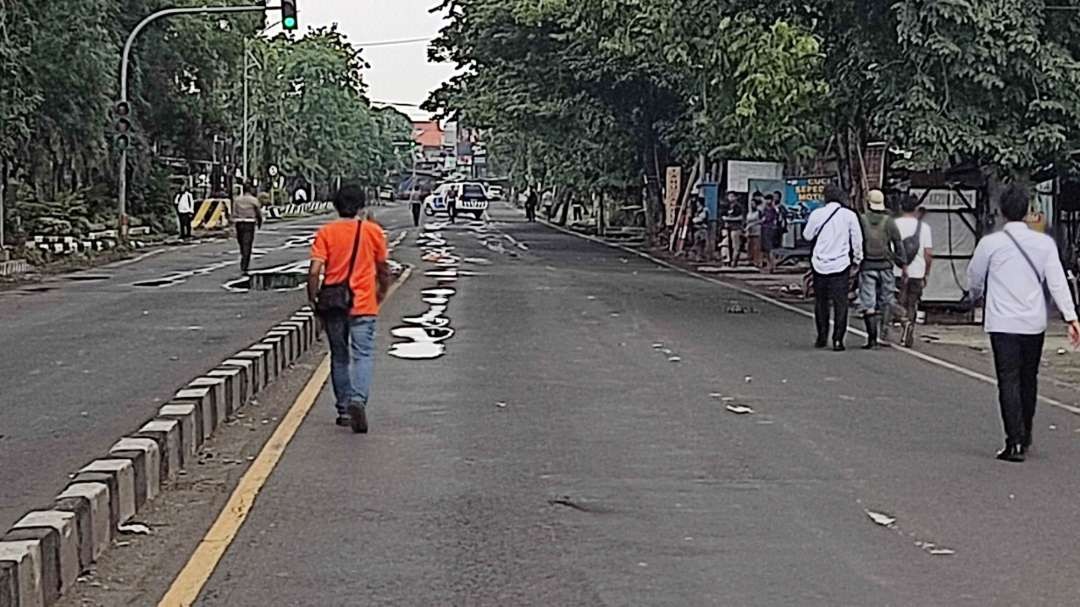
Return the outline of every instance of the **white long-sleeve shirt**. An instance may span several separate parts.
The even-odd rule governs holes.
[[[1038,277],[1009,236],[999,232],[983,238],[978,245],[968,269],[969,292],[976,298],[985,295],[985,332],[1036,335],[1046,331],[1048,324],[1047,304],[1042,285],[1044,278],[1055,304],[1068,322],[1077,321],[1077,314],[1055,243],[1051,237],[1031,230],[1024,222],[1009,222],[1004,228],[1024,250],[1039,271]]]
[[[179,213],[194,213],[194,198],[190,192],[183,192],[177,196],[175,200],[175,204]]]
[[[863,260],[863,239],[860,221],[852,209],[844,208],[838,202],[831,202],[812,212],[804,229],[804,239],[809,240],[818,239],[812,255],[812,263],[814,270],[821,274],[834,274],[846,270],[853,264],[857,267]]]

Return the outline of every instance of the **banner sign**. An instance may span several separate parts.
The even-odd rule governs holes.
[[[682,168],[679,166],[671,166],[667,168],[665,194],[665,219],[667,227],[671,227],[675,224],[681,192],[682,182]]]

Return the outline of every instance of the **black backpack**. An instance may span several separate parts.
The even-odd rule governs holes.
[[[918,219],[916,230],[913,235],[902,240],[902,257],[900,260],[903,265],[910,265],[919,255],[921,248],[921,229],[923,224],[922,219]]]

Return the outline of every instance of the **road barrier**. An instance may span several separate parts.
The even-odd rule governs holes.
[[[116,229],[89,233],[85,237],[49,235],[36,235],[31,238],[35,248],[57,255],[69,255],[77,253],[98,252],[116,248],[119,244],[119,237]],[[145,236],[151,234],[151,229],[146,226],[130,228],[128,236]],[[129,241],[129,245],[133,248],[144,248],[150,245],[142,241],[134,239]]]
[[[199,203],[194,217],[192,221],[192,227],[200,229],[212,229],[226,226],[230,202],[226,199],[207,199]]]
[[[116,442],[104,457],[90,462],[76,474],[50,507],[29,512],[0,538],[0,607],[48,607],[55,604],[112,544],[119,532],[119,526],[127,523],[185,469],[194,466],[203,443],[229,419],[234,417],[252,398],[313,347],[316,335],[315,314],[306,306],[269,331],[263,339],[224,361],[221,365],[191,382],[139,429]]]

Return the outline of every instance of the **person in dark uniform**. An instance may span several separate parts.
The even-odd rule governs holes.
[[[422,207],[422,200],[418,200],[414,192],[410,198],[410,207],[413,219],[414,227],[419,227]]]
[[[535,222],[536,218],[536,209],[539,203],[539,198],[534,186],[530,190],[526,200],[525,207],[527,219],[530,222]]]

